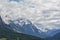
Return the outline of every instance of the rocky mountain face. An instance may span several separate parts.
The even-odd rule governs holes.
[[[10,23],[8,25],[3,22],[0,16],[0,25],[3,26],[4,26],[3,29],[4,27],[7,28],[10,30],[14,30],[12,31],[19,33],[27,34],[35,36],[40,36],[40,33],[39,33],[37,28],[28,20],[27,20],[20,18],[19,20],[15,20],[13,21],[9,20]]]
[[[0,38],[4,38],[3,37],[7,38],[7,40],[17,40],[18,37],[19,39],[20,40],[41,40],[43,39],[38,37],[32,36],[34,34],[35,36],[36,34],[33,33],[37,32],[35,33],[38,33],[37,29],[35,28],[33,27],[35,26],[31,26],[32,24],[25,25],[24,23],[24,26],[19,25],[17,26],[13,23],[14,22],[10,23],[10,25],[5,24],[2,20],[0,16]],[[35,31],[33,32],[31,28],[29,27],[31,27],[35,30],[37,31]],[[28,29],[26,28],[23,27],[28,27]],[[28,35],[29,33],[30,35]],[[21,20],[21,19],[20,18],[20,20]],[[19,28],[19,29],[18,30],[18,28]],[[13,30],[14,29],[16,30]]]
[[[48,37],[52,36],[59,32],[60,32],[60,30],[48,30],[50,31],[43,33],[45,32],[40,32],[39,29],[36,28],[35,25],[31,24],[33,23],[27,19],[23,18],[19,18],[16,20],[8,20],[9,24],[5,24],[0,16],[0,25],[4,27],[1,28],[6,28],[13,31],[14,32],[26,34],[38,37]],[[49,34],[49,32],[50,32],[50,33]],[[51,36],[49,36],[49,35],[50,35]]]
[[[9,27],[7,28],[11,29],[16,32],[26,34],[37,36],[40,36],[40,33],[36,27],[28,20],[21,18],[20,19],[14,20],[13,21],[9,20],[10,22]]]
[[[0,25],[2,25],[2,20],[0,16]]]

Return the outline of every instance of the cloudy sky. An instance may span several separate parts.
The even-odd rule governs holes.
[[[8,24],[9,24],[9,20],[16,20],[18,18],[22,18],[29,19],[37,28],[43,32],[47,32],[48,30],[59,29],[60,29],[60,0],[0,0],[0,15],[5,23]]]

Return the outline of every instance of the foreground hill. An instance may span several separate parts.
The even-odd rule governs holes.
[[[44,40],[41,38],[29,35],[19,33],[13,32],[13,31],[8,29],[1,26],[0,27],[0,38],[7,38],[7,40],[17,40],[17,38],[20,40]]]

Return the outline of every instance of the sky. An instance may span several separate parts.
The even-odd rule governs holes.
[[[10,0],[8,1],[13,1],[18,2],[25,1],[23,0]]]
[[[22,17],[23,18],[28,19],[35,25],[37,29],[41,30],[41,32],[47,32],[48,30],[59,29],[60,29],[60,0],[0,0],[0,15],[5,23],[8,24],[10,23],[7,21],[11,20],[15,20]]]

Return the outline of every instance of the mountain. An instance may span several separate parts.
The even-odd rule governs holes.
[[[0,25],[4,25],[2,26],[4,27],[15,32],[20,33],[21,33],[34,36],[43,38],[53,36],[57,33],[60,32],[60,30],[52,29],[54,30],[48,30],[47,32],[43,32],[39,29],[33,24],[32,23],[30,20],[23,18],[19,18],[15,20],[8,20],[8,24],[7,24],[3,21],[1,17],[0,18]],[[43,26],[42,25],[42,27],[43,27]]]
[[[20,31],[18,32],[14,30],[13,29],[13,25],[11,30],[10,26],[11,27],[12,26],[5,24],[4,23],[1,18],[0,16],[0,38],[7,38],[7,40],[17,40],[17,38],[20,40],[43,40],[43,39],[38,37],[26,34],[22,33],[19,33]],[[22,30],[24,29],[20,29]],[[1,23],[2,23],[2,24],[1,25]],[[29,30],[28,29],[28,31],[29,31]],[[22,32],[24,31],[21,31]],[[31,34],[31,33],[30,32],[30,34]]]
[[[9,22],[8,26],[5,25],[5,27],[18,33],[28,34],[31,35],[35,36],[40,37],[40,33],[36,27],[28,20],[21,18],[20,19],[14,20],[13,21],[9,20],[8,22]]]
[[[46,38],[46,40],[60,40],[60,31],[58,34],[57,32],[54,36]]]

